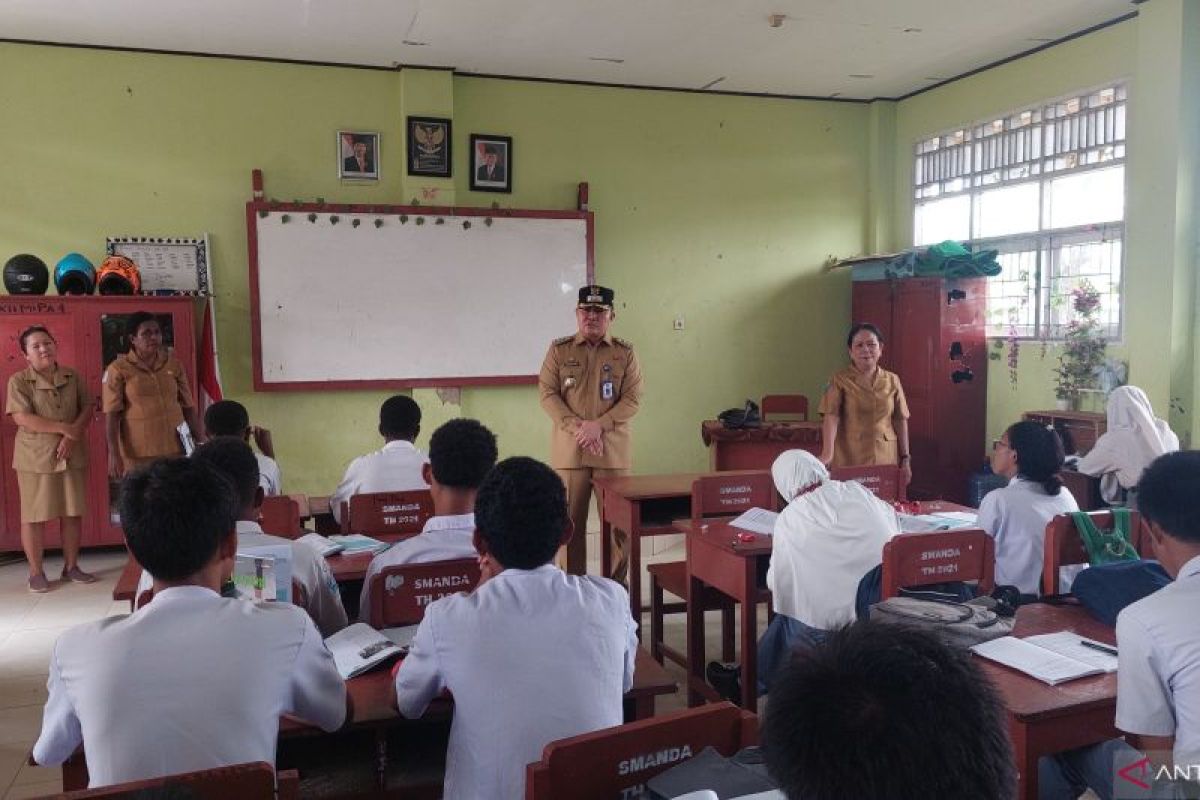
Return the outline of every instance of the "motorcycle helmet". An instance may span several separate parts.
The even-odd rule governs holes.
[[[132,295],[140,293],[141,287],[140,275],[137,266],[130,260],[122,256],[113,255],[105,259],[100,268],[97,275],[97,290],[100,295]]]
[[[49,285],[49,272],[45,263],[39,257],[29,254],[18,254],[9,259],[6,263],[3,272],[3,283],[8,293],[12,295],[44,295]]]
[[[78,253],[69,253],[59,261],[54,272],[54,284],[59,295],[89,295],[93,293],[96,283],[96,271],[92,263],[85,257]]]

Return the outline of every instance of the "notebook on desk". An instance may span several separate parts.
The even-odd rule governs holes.
[[[1021,638],[1003,637],[975,645],[971,649],[978,655],[1022,672],[1051,685],[1090,676],[1115,672],[1119,662],[1112,646],[1067,631]]]

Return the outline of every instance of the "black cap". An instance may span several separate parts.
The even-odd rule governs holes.
[[[591,285],[580,288],[578,295],[578,307],[602,307],[612,310],[615,294],[613,290],[608,288],[596,285]]]

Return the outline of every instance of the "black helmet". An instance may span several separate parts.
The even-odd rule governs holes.
[[[30,254],[18,254],[9,259],[6,263],[3,272],[3,282],[8,293],[12,295],[28,294],[41,295],[46,293],[49,283],[49,271],[45,263],[39,258]]]

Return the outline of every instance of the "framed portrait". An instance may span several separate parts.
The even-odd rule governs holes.
[[[476,191],[512,193],[513,146],[511,137],[482,134],[470,134],[470,147],[472,155],[470,189]]]
[[[451,177],[451,120],[441,118],[417,117],[409,116],[407,120],[407,174],[440,177]]]
[[[379,133],[356,131],[337,131],[337,155],[338,175],[340,179],[375,181],[379,180],[380,138]]]

